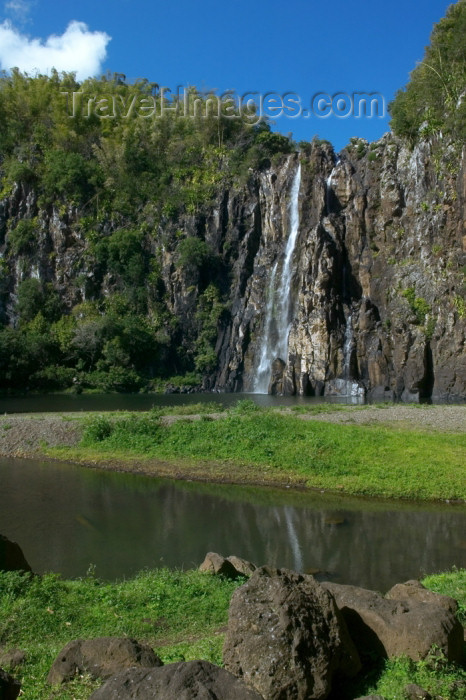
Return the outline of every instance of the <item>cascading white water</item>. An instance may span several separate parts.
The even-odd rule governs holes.
[[[291,185],[289,212],[289,231],[281,268],[279,259],[274,265],[268,285],[264,327],[260,350],[260,357],[253,386],[255,393],[268,393],[273,361],[278,357],[286,363],[288,347],[288,338],[291,325],[290,315],[291,301],[291,285],[293,270],[292,264],[294,251],[299,229],[299,194],[301,179],[301,164],[299,163]]]
[[[329,175],[326,180],[326,201],[327,215],[330,211],[331,207],[331,193],[333,190],[333,177],[341,161],[337,156],[335,164]]]
[[[340,393],[348,397],[353,397],[360,398],[364,397],[364,387],[351,377],[351,360],[353,352],[355,348],[355,342],[352,321],[352,312],[347,317],[346,323],[343,348],[343,373],[344,379],[337,379],[334,383]]]
[[[303,558],[302,551],[293,519],[293,512],[291,508],[285,505],[284,509],[286,525],[289,538],[289,546],[293,556],[293,570],[299,572],[303,571]]]
[[[350,314],[347,319],[346,323],[343,352],[343,368],[345,383],[345,394],[348,396],[352,394],[353,383],[350,378],[351,362],[351,356],[353,348],[352,314]]]

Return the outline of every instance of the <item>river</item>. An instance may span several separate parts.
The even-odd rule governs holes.
[[[164,480],[135,475],[94,470],[62,463],[36,460],[0,459],[1,506],[0,511],[0,532],[20,544],[33,569],[38,572],[55,571],[66,577],[84,577],[90,567],[95,567],[96,575],[104,579],[113,580],[129,576],[145,567],[197,567],[207,551],[239,555],[259,564],[286,567],[305,572],[321,571],[320,577],[384,591],[396,582],[457,566],[466,566],[466,506],[403,503],[336,496],[322,493]]]
[[[249,399],[261,406],[267,407],[281,405],[290,406],[309,405],[322,403],[355,404],[365,402],[357,397],[342,397],[338,396],[326,397],[278,396],[263,394],[229,393],[194,393],[192,394],[59,394],[30,395],[11,397],[0,397],[0,413],[103,411],[125,410],[132,411],[146,411],[155,406],[173,406],[197,403],[217,403],[225,407],[229,407],[244,399]]]

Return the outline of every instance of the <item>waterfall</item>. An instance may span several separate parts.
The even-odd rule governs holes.
[[[343,348],[343,373],[344,379],[335,380],[340,386],[339,392],[345,396],[359,399],[364,397],[364,388],[359,382],[351,378],[351,359],[355,345],[352,318],[352,313],[350,313],[347,318],[346,323]]]
[[[350,378],[351,362],[351,356],[353,349],[353,339],[352,318],[352,314],[349,314],[346,323],[343,351],[343,368],[345,384],[345,395],[348,396],[352,395],[353,384]]]
[[[289,233],[283,256],[283,262],[280,270],[280,259],[276,261],[273,267],[268,287],[265,314],[264,330],[261,342],[259,361],[253,387],[255,393],[268,393],[273,361],[278,357],[286,363],[288,351],[288,338],[291,325],[290,313],[291,305],[292,260],[299,229],[299,194],[301,179],[301,164],[299,163],[291,185],[289,211]]]
[[[293,557],[293,570],[300,572],[303,571],[303,559],[302,552],[295,526],[293,522],[293,511],[291,507],[285,506],[284,508],[285,518],[289,539],[289,544]]]
[[[341,161],[337,156],[335,164],[326,180],[326,191],[325,189],[326,197],[326,203],[327,215],[331,212],[331,197],[333,190],[333,177]]]

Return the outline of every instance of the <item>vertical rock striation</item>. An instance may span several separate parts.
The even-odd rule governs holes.
[[[431,397],[438,400],[464,397],[466,389],[466,370],[464,302],[464,265],[466,242],[464,227],[466,150],[459,159],[452,148],[442,151],[438,144],[422,142],[411,151],[390,133],[374,144],[356,140],[336,158],[330,146],[317,144],[301,155],[302,179],[300,198],[300,224],[292,283],[293,315],[288,344],[288,356],[271,369],[284,394],[326,395],[333,394],[367,395],[374,398],[416,401]],[[286,200],[294,162],[292,158],[258,176],[258,197],[260,241],[243,295],[235,300],[230,327],[224,333],[225,342],[220,347],[220,367],[215,386],[224,390],[253,389],[257,355],[263,333],[264,312],[271,271],[286,230]]]

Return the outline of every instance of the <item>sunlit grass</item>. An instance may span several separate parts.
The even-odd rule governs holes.
[[[193,421],[180,419],[169,426],[162,425],[158,413],[128,414],[119,417],[95,416],[89,419],[80,445],[76,448],[61,448],[50,453],[73,459],[119,459],[162,460],[176,464],[183,473],[223,479],[227,470],[231,481],[291,483],[355,494],[414,499],[466,499],[466,435],[425,431],[375,425],[353,425],[301,420],[298,416],[254,408],[249,405],[230,410],[225,418],[217,421],[207,420]]]

